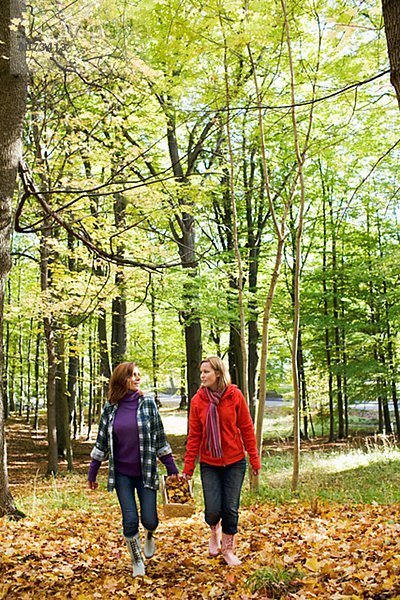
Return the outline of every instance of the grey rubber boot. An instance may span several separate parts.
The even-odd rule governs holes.
[[[132,565],[133,571],[133,577],[145,575],[145,566],[142,559],[140,540],[139,534],[136,534],[134,537],[130,538],[125,537],[125,541],[129,551],[131,558]]]
[[[149,531],[146,530],[146,534],[144,546],[144,554],[146,558],[150,558],[154,555],[155,551],[155,546],[156,548],[155,541],[153,536],[153,532]]]

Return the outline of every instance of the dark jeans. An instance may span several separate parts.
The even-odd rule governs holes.
[[[133,537],[138,533],[139,525],[139,518],[135,496],[136,490],[140,505],[140,512],[142,525],[149,531],[153,531],[158,527],[157,505],[157,494],[156,490],[145,488],[141,477],[133,477],[124,475],[116,472],[116,476],[115,487],[122,513],[123,532],[125,537]]]
[[[246,460],[244,459],[230,465],[223,467],[218,467],[203,463],[200,464],[201,477],[202,483],[205,507],[205,522],[210,525],[216,525],[221,519],[222,531],[227,534],[236,534],[238,523],[238,512],[240,499],[240,495],[246,468]]]

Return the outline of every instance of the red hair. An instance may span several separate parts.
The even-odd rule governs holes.
[[[129,390],[128,385],[128,381],[133,375],[133,369],[137,366],[135,362],[123,362],[115,367],[110,379],[109,386],[108,399],[111,404],[115,404],[119,402],[126,394]]]

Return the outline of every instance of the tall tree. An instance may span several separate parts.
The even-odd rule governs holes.
[[[27,75],[25,59],[25,40],[22,28],[18,23],[22,23],[23,2],[19,0],[2,0],[0,7],[0,42],[1,46],[0,59],[0,399],[0,515],[8,514],[17,516],[21,514],[16,508],[9,487],[7,467],[3,396],[3,315],[5,284],[6,278],[11,265],[10,256],[10,243],[12,220],[12,199],[15,186],[17,173],[22,153],[21,135],[25,113],[27,88]]]

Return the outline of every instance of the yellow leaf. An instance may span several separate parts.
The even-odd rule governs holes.
[[[311,571],[315,572],[319,570],[320,564],[318,560],[314,557],[310,558],[308,558],[305,564],[305,567]]]

